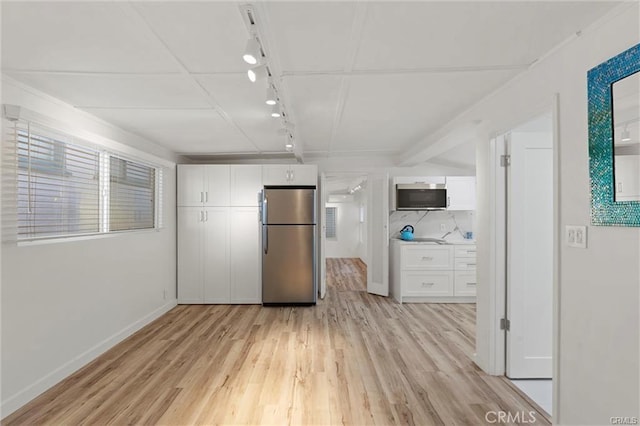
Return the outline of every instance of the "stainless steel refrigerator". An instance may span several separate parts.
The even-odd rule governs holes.
[[[263,305],[279,305],[292,304],[311,305],[316,303],[317,286],[316,279],[316,191],[314,186],[287,187],[283,186],[265,186],[261,194],[262,226],[262,291]]]

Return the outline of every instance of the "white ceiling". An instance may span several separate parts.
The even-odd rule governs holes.
[[[259,2],[254,6],[259,32],[277,82],[281,88],[288,115],[295,125],[296,143],[304,155],[335,156],[363,153],[398,156],[475,102],[509,80],[562,41],[606,13],[615,3],[605,2]],[[270,117],[264,101],[266,82],[249,83],[241,56],[248,34],[239,2],[2,2],[2,67],[3,73],[182,154],[270,154],[284,151],[285,137],[278,134],[279,121]],[[448,157],[466,158],[462,148]]]

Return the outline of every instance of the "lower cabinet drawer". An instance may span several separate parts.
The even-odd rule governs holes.
[[[476,272],[465,272],[455,272],[454,292],[454,296],[476,296]]]
[[[403,282],[402,293],[403,297],[438,296],[453,296],[453,273],[450,271],[404,271],[402,274],[402,284]]]

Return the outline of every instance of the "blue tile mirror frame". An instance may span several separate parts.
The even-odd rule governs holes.
[[[616,174],[616,162],[614,156],[614,134],[614,103],[613,90],[614,84],[635,74],[634,79],[639,76],[640,68],[640,43],[588,71],[587,75],[588,85],[588,116],[591,198],[591,225],[640,227],[640,201],[626,197],[616,197],[616,190],[622,186],[621,181],[616,188],[616,178],[620,179],[621,174]],[[634,156],[640,144],[627,144],[624,149]],[[635,185],[640,181],[640,171],[635,171]],[[628,122],[639,124],[640,116]],[[625,125],[624,130],[628,141],[629,131]],[[640,93],[634,99],[640,99]]]

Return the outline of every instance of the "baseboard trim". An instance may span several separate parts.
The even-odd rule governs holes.
[[[70,375],[86,365],[108,350],[145,326],[166,313],[177,305],[177,300],[172,300],[148,314],[111,336],[105,339],[61,366],[2,402],[0,406],[0,418],[3,419],[23,406]]]

